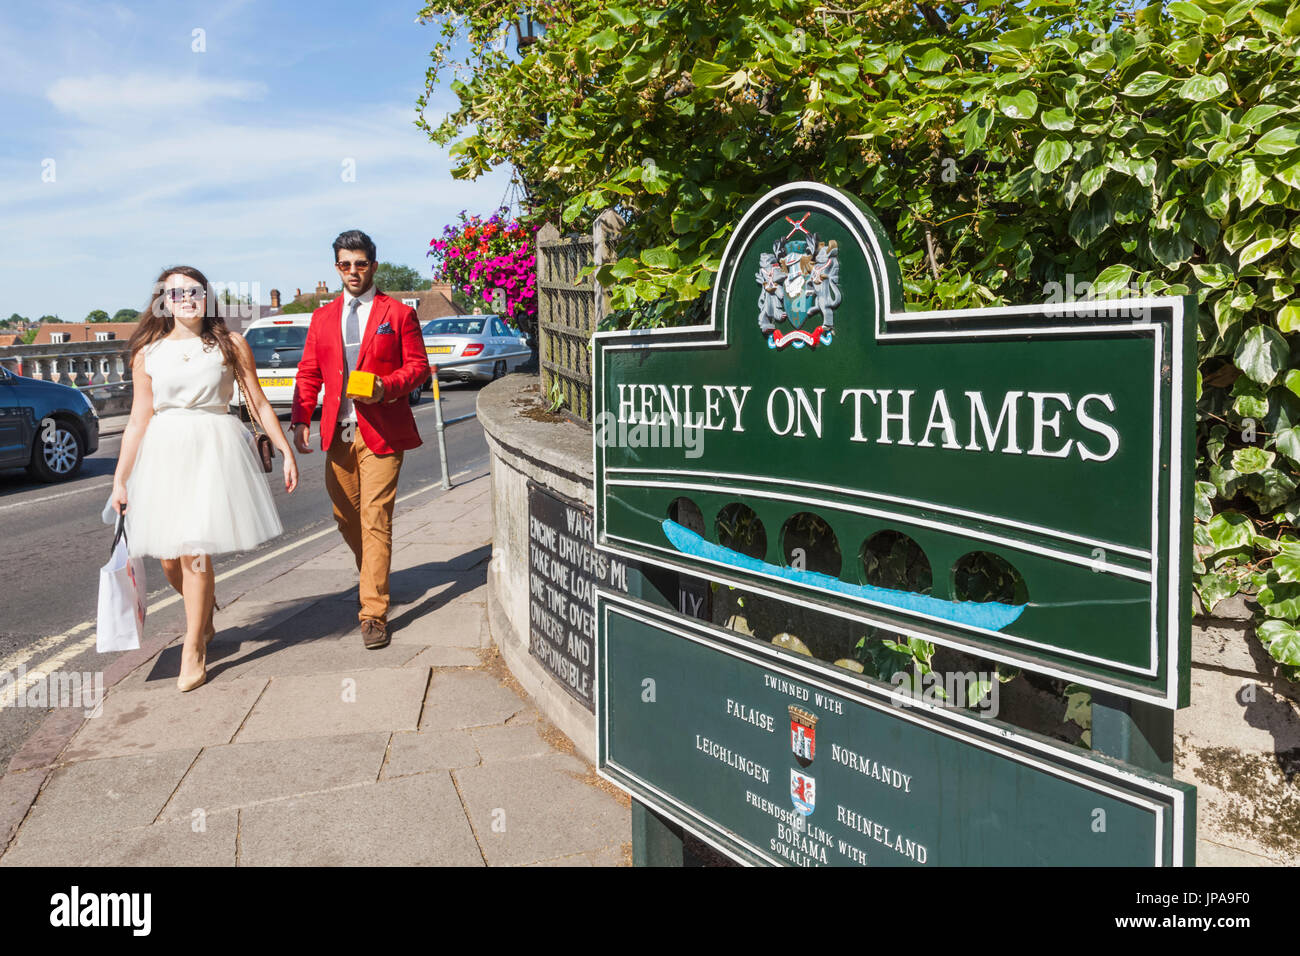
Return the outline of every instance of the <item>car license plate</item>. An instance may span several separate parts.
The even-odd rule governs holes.
[[[290,378],[275,378],[259,377],[259,384],[263,387],[288,387],[294,385],[294,379]]]
[[[451,353],[453,350],[453,346],[447,345],[435,346],[426,347],[426,354],[442,354]]]

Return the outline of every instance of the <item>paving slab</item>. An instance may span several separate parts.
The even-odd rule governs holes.
[[[199,753],[196,747],[153,754],[89,760],[55,769],[18,832],[15,847],[29,843],[72,842],[101,833],[151,825]]]
[[[444,611],[400,614],[390,621],[390,636],[393,644],[469,648],[481,648],[490,646],[490,634],[485,613],[466,613],[464,608],[452,608]]]
[[[358,587],[358,574],[354,561],[344,568],[313,568],[301,567],[290,570],[259,586],[258,591],[269,594],[274,594],[277,600],[307,602],[317,599],[355,597]],[[351,552],[347,551],[348,558],[351,562]],[[241,603],[237,600],[231,609]]]
[[[267,657],[280,652],[285,646],[282,642],[251,639],[240,641],[214,639],[207,650],[207,666],[208,676],[206,686],[238,680]],[[177,694],[175,683],[180,669],[182,642],[178,639],[159,653],[156,657],[137,668],[113,686],[113,692],[144,691]]]
[[[215,640],[241,640],[258,636],[267,629],[277,625],[309,608],[315,602],[313,598],[305,596],[287,597],[282,600],[258,600],[256,596],[244,595],[214,614]]]
[[[48,771],[43,769],[20,772],[11,771],[0,777],[0,854],[4,850],[25,818],[47,776]]]
[[[234,866],[236,862],[238,823],[237,812],[231,811],[187,820],[172,821],[118,831],[91,833],[73,839],[61,838],[26,843],[15,847],[0,860],[0,866],[71,866],[188,867]]]
[[[461,670],[443,670],[434,673],[425,696],[425,703],[419,730],[424,731],[448,730],[500,724],[529,707],[528,702],[489,674],[481,671]]]
[[[258,676],[282,677],[399,667],[403,666],[419,653],[420,648],[407,643],[390,642],[388,646],[377,649],[366,649],[358,628],[354,640],[319,640],[282,647],[252,663],[246,673]]]
[[[480,727],[469,731],[484,763],[545,755],[554,752],[554,747],[542,736],[543,724],[533,721],[525,723],[513,722],[509,725]]]
[[[588,765],[574,757],[559,753],[546,756],[485,763],[478,767],[453,772],[489,866],[521,865],[620,846],[630,839],[630,818],[612,795],[591,785]]]
[[[482,503],[486,503],[486,497],[491,488],[490,479],[485,475],[455,486],[438,497],[439,513],[463,513]]]
[[[486,606],[488,595],[486,582],[474,583],[463,581],[451,588],[447,588],[430,595],[433,599],[431,610],[435,612],[486,615]]]
[[[298,566],[298,570],[309,571],[329,571],[350,570],[355,574],[358,570],[355,557],[350,548],[340,538],[340,543],[329,550],[318,555]]]
[[[309,604],[296,614],[277,621],[272,625],[261,630],[257,635],[259,639],[283,641],[286,645],[328,639],[345,639],[359,635],[359,607],[342,600],[321,600]],[[223,639],[220,631],[214,641]]]
[[[613,846],[598,850],[527,864],[531,867],[610,867],[631,866],[632,854],[632,846],[629,841],[621,846]]]
[[[120,692],[113,688],[105,698],[102,716],[88,719],[70,742],[61,759],[65,763],[126,754],[156,752],[229,743],[266,686],[266,680],[254,678],[206,684],[192,692],[179,693],[172,684],[172,694],[163,694],[149,690]]]
[[[488,567],[485,563],[462,571],[453,570],[431,571],[423,567],[395,569],[390,573],[390,600],[393,604],[420,605],[438,595],[443,595],[441,603],[446,603],[458,595],[486,586]]]
[[[386,732],[223,745],[204,749],[162,812],[160,819],[190,818],[197,808],[210,812],[377,781],[391,735]]]
[[[472,517],[462,516],[451,518],[441,516],[429,522],[420,530],[420,534],[411,536],[406,542],[410,543],[420,541],[432,544],[451,542],[468,546],[479,546],[492,540],[493,531],[491,515],[476,515]]]
[[[413,658],[405,663],[403,667],[421,667],[444,668],[481,667],[482,661],[477,651],[472,648],[429,646],[423,649]]]
[[[418,668],[384,668],[278,678],[273,679],[240,730],[236,742],[314,737],[384,731],[416,730],[428,680],[428,671]]]
[[[398,511],[394,516],[392,532],[394,541],[404,539],[421,537],[421,532],[429,525],[431,519],[427,506],[410,511]]]
[[[475,542],[462,543],[458,535],[456,543],[410,542],[394,548],[392,559],[392,570],[422,569],[430,573],[450,571],[465,571],[491,559],[491,547],[488,538]]]
[[[243,866],[483,866],[483,860],[448,772],[414,775],[327,793],[263,804],[241,811],[240,861]]]
[[[398,733],[392,735],[382,777],[388,779],[433,771],[442,771],[476,766],[482,761],[469,732],[461,730],[414,733]]]
[[[461,572],[462,576],[427,578],[414,588],[403,586],[401,592],[391,595],[392,609],[389,617],[390,621],[401,615],[411,618],[435,611],[455,609],[462,613],[484,615],[487,597],[486,581],[472,572]]]

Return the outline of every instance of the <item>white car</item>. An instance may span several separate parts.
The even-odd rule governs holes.
[[[294,397],[298,362],[301,358],[311,319],[310,312],[255,320],[242,332],[254,355],[259,382],[266,397],[277,413],[291,408]],[[242,416],[240,390],[236,389],[231,406]]]

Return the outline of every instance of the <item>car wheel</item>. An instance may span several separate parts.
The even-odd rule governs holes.
[[[409,405],[414,406],[420,403],[422,395],[422,388],[415,388],[409,395]]]
[[[70,479],[80,471],[84,460],[84,445],[80,434],[66,423],[55,421],[53,430],[46,441],[46,429],[42,428],[33,449],[30,471],[42,481],[51,482]]]
[[[492,374],[492,380],[494,381],[504,376],[507,371],[507,365],[504,359],[494,363]]]

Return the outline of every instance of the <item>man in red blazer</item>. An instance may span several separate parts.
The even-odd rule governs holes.
[[[296,447],[304,454],[313,451],[308,443],[310,420],[321,396],[321,448],[328,453],[326,483],[338,527],[354,554],[360,576],[361,626],[364,645],[374,650],[390,643],[387,628],[393,511],[403,452],[422,444],[407,396],[429,377],[430,369],[415,311],[374,289],[373,281],[377,266],[375,245],[365,233],[355,229],[341,234],[332,244],[344,294],[314,312],[297,371],[291,427]],[[348,397],[345,388],[351,371],[372,372],[376,378],[376,393],[370,397]]]

